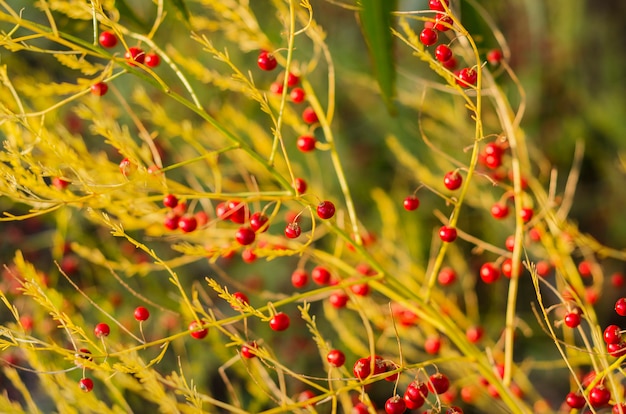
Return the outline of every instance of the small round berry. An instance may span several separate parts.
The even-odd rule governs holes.
[[[450,381],[446,375],[440,373],[436,373],[429,377],[428,388],[430,392],[437,394],[442,394],[449,390],[450,385]]]
[[[498,203],[493,204],[493,205],[490,210],[492,216],[497,219],[501,219],[506,218],[509,212],[509,209],[507,205],[498,202]]]
[[[586,260],[584,260],[579,263],[577,267],[579,272],[582,277],[590,277],[592,274],[592,267],[593,267],[592,263]]]
[[[607,351],[612,357],[619,358],[625,355],[626,355],[626,343],[622,341],[618,342],[620,343],[608,344],[607,345]]]
[[[92,94],[96,96],[101,96],[105,95],[108,91],[108,86],[106,83],[102,82],[98,82],[98,83],[93,84],[90,89]]]
[[[164,227],[170,230],[176,230],[178,227],[180,220],[180,216],[172,212],[171,212],[166,215],[166,216],[164,220]]]
[[[622,297],[617,300],[615,304],[615,310],[618,315],[622,316],[626,316],[626,298]]]
[[[366,379],[371,373],[370,358],[368,357],[364,357],[357,360],[353,366],[353,373],[356,378],[360,380]]]
[[[457,237],[457,231],[455,228],[447,226],[442,226],[439,231],[439,236],[442,241],[450,243],[451,242],[455,241]]]
[[[236,241],[241,245],[246,246],[252,244],[255,240],[256,236],[255,231],[248,227],[242,227],[237,230],[235,237]]]
[[[419,38],[421,43],[425,45],[426,46],[430,46],[436,43],[438,39],[438,35],[436,31],[430,28],[424,28],[421,32]]]
[[[312,279],[316,284],[321,285],[325,285],[330,283],[331,279],[331,275],[330,271],[326,268],[322,266],[317,266],[312,270],[311,275]]]
[[[179,228],[185,233],[189,233],[194,231],[197,227],[197,221],[195,217],[193,216],[187,215],[180,218],[178,224],[178,228]]]
[[[433,28],[434,29],[440,32],[445,32],[451,29],[453,25],[453,21],[452,18],[444,13],[438,13],[435,19],[435,22]]]
[[[370,289],[368,284],[366,283],[361,283],[359,284],[355,284],[350,286],[351,291],[356,295],[359,296],[367,296],[369,293]]]
[[[445,7],[443,6],[442,1],[443,0],[429,0],[429,9],[431,10],[444,12],[445,11]],[[444,3],[449,6],[449,0],[444,0],[443,3]]]
[[[406,406],[407,409],[412,410],[416,410],[422,407],[425,403],[425,398],[420,396],[416,399],[412,399],[406,391],[403,396]]]
[[[396,395],[396,396],[390,398],[386,401],[385,406],[385,410],[386,414],[403,414],[406,410],[406,405],[404,400],[400,396]]]
[[[456,171],[452,171],[447,173],[446,173],[444,177],[444,184],[447,189],[451,190],[455,190],[461,187],[462,183],[462,176]]]
[[[329,303],[335,308],[340,309],[345,307],[346,306],[349,299],[348,295],[343,292],[339,291],[340,292],[335,292],[330,295],[329,298]]]
[[[99,42],[102,47],[107,48],[112,48],[116,46],[117,44],[117,38],[115,34],[113,32],[109,31],[103,31],[99,36]]]
[[[412,400],[418,402],[428,397],[429,391],[428,387],[426,383],[414,381],[410,383],[405,392],[406,397],[407,396]]]
[[[452,268],[446,267],[441,269],[438,275],[438,282],[443,286],[447,286],[453,284],[456,280],[457,277],[455,272]]]
[[[249,304],[249,298],[244,293],[240,292],[236,292],[231,296],[238,302],[244,304]],[[236,305],[232,308],[236,309]]]
[[[571,392],[567,394],[565,402],[570,408],[577,409],[583,408],[586,404],[586,401],[583,395],[573,392]]]
[[[110,328],[108,324],[104,323],[99,323],[94,327],[94,332],[95,336],[99,338],[108,336],[110,333]]]
[[[255,342],[249,342],[249,343],[242,345],[240,351],[243,358],[250,359],[254,358],[256,355],[256,351],[258,347],[257,343]]]
[[[525,223],[529,222],[532,218],[534,214],[533,209],[529,208],[522,208],[520,212],[520,215],[524,223]]]
[[[282,95],[282,94],[284,90],[284,86],[282,82],[273,82],[270,86],[270,92],[273,94],[278,95]]]
[[[333,203],[329,201],[325,200],[327,201],[322,201],[317,207],[317,212],[318,216],[322,219],[329,219],[333,217],[335,213],[335,207]]]
[[[494,66],[499,64],[503,58],[502,51],[498,49],[492,49],[487,53],[486,58],[489,63]]]
[[[464,412],[460,407],[456,406],[450,406],[445,412],[445,414],[463,414]]]
[[[475,85],[477,80],[477,73],[474,69],[470,68],[464,68],[459,71],[457,75],[458,79],[457,80],[457,84],[463,87],[469,87]]]
[[[497,281],[500,276],[500,272],[496,266],[492,263],[486,263],[481,266],[479,273],[481,278],[484,282],[489,284]]]
[[[267,224],[269,219],[264,213],[260,212],[255,212],[250,218],[250,226],[254,232],[266,232],[269,226]]]
[[[506,238],[505,243],[505,247],[508,251],[513,252],[515,245],[515,237],[514,235],[510,235]]]
[[[125,58],[130,66],[136,66],[136,63],[143,64],[145,59],[145,52],[141,48],[137,47],[130,47],[125,53]]]
[[[144,61],[145,65],[153,68],[159,66],[160,62],[160,58],[158,54],[152,52],[145,54],[145,58]]]
[[[293,87],[297,85],[300,81],[300,77],[290,72],[287,75],[287,83],[288,87]]]
[[[611,412],[613,414],[626,414],[626,403],[615,403],[617,404],[613,405]]]
[[[503,273],[506,277],[511,278],[513,274],[513,261],[511,258],[507,258],[502,262],[501,267],[502,275]],[[518,267],[521,269],[521,266]]]
[[[81,378],[83,379],[79,380],[79,385],[80,389],[84,392],[91,392],[93,389],[94,385],[93,381],[89,378]]]
[[[444,44],[441,44],[436,47],[435,52],[435,56],[438,61],[442,63],[447,61],[453,57],[453,53],[449,46],[448,46]]]
[[[579,326],[581,322],[581,317],[579,313],[577,312],[570,312],[565,315],[564,320],[565,325],[569,327],[570,328],[575,328]]]
[[[478,326],[470,326],[466,331],[466,336],[468,340],[472,343],[476,343],[480,341],[484,335],[484,330],[482,327]]]
[[[208,333],[208,329],[202,327],[202,324],[197,321],[194,320],[189,324],[188,329],[190,331],[190,335],[195,339],[202,339],[206,337]]]
[[[603,332],[603,336],[605,343],[610,344],[615,344],[620,342],[622,338],[621,332],[620,331],[620,327],[616,325],[608,325]]]
[[[589,401],[592,407],[596,408],[601,407],[605,405],[610,401],[611,395],[610,391],[602,385],[600,384],[592,388],[589,392]]]
[[[310,152],[314,150],[316,145],[316,140],[313,136],[307,135],[302,135],[304,136],[300,136],[297,140],[297,147],[300,151],[305,152]]]
[[[265,71],[270,71],[274,70],[277,66],[277,62],[274,56],[270,53],[266,51],[261,51],[258,57],[257,62],[259,68]]]
[[[249,249],[244,249],[241,254],[242,260],[246,263],[252,263],[257,260],[257,256],[253,249],[247,248]]]
[[[291,278],[292,285],[296,288],[301,288],[305,286],[308,282],[308,278],[309,278],[308,274],[303,270],[296,270],[292,273]]]
[[[53,177],[52,180],[52,185],[56,188],[60,190],[62,190],[68,187],[70,183],[70,182],[62,178],[58,177]]]
[[[329,351],[326,357],[327,361],[331,366],[336,367],[340,367],[344,365],[346,359],[345,355],[342,351],[335,349]]]
[[[227,213],[228,219],[234,223],[241,224],[245,223],[249,213],[247,205],[241,202],[237,201],[227,201]]]
[[[297,222],[293,221],[288,224],[287,225],[285,229],[285,235],[287,238],[294,239],[300,236],[301,232],[301,228]]]
[[[172,194],[168,194],[164,196],[163,201],[163,205],[166,207],[171,208],[175,208],[178,204],[178,198],[174,195]]]
[[[313,109],[314,108],[308,107],[303,110],[302,114],[302,118],[304,122],[310,125],[311,124],[317,123],[319,120],[317,115]]]
[[[457,59],[453,56],[450,58],[444,62],[443,61],[443,66],[447,69],[451,71],[453,71],[458,67],[458,63]]]
[[[300,88],[295,88],[291,90],[290,95],[292,102],[297,103],[295,104],[301,103],[305,100],[306,96],[304,89]]]
[[[410,195],[405,198],[403,202],[403,205],[406,211],[413,211],[417,209],[419,207],[420,203],[420,202],[419,198],[413,195]]]
[[[439,353],[442,343],[441,339],[437,336],[429,336],[424,343],[424,349],[428,354],[435,355]]]
[[[134,318],[138,321],[142,322],[148,319],[150,315],[149,310],[142,306],[140,306],[135,309],[134,314]]]
[[[296,190],[297,194],[303,194],[305,193],[307,188],[307,184],[305,180],[301,178],[296,178],[294,181],[294,189]]]
[[[270,319],[269,324],[270,328],[275,331],[284,331],[289,327],[290,323],[290,319],[288,315],[282,312],[278,312]]]
[[[610,281],[612,286],[616,288],[620,288],[624,286],[626,280],[625,279],[623,274],[619,272],[618,272],[611,274]]]

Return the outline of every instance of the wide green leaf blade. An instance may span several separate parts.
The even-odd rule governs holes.
[[[393,58],[393,39],[391,31],[392,17],[392,13],[396,8],[397,4],[397,0],[361,0],[361,7],[359,11],[359,16],[363,35],[366,41],[373,64],[374,72],[380,88],[382,96],[390,113],[395,113],[395,103],[394,105],[396,75],[395,66]]]

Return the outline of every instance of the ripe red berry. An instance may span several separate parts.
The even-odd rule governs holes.
[[[267,224],[269,219],[264,213],[260,212],[255,212],[250,218],[250,226],[254,232],[265,232],[268,228]]]
[[[255,357],[256,355],[255,353],[258,346],[255,342],[249,342],[249,343],[242,345],[240,350],[242,357],[246,358],[247,359],[251,359]]]
[[[311,274],[312,280],[316,283],[320,285],[325,285],[330,283],[331,279],[331,275],[330,271],[326,268],[321,266],[317,266],[312,270]]]
[[[617,300],[615,304],[615,310],[618,315],[622,316],[626,316],[626,298],[622,297]]]
[[[480,341],[484,335],[484,330],[482,327],[478,326],[470,326],[466,331],[466,336],[468,340],[472,343],[476,343]]]
[[[169,208],[173,208],[177,206],[178,204],[178,199],[175,195],[171,194],[168,194],[164,196],[163,201],[164,206]]]
[[[567,394],[565,402],[570,408],[577,409],[583,408],[586,404],[586,402],[585,397],[580,394],[575,392],[571,392]]]
[[[180,228],[183,232],[187,233],[192,232],[197,228],[197,221],[195,217],[193,216],[187,215],[180,218],[178,224],[178,228]]]
[[[487,53],[486,58],[489,63],[494,66],[500,63],[502,59],[503,56],[501,50],[497,49],[492,49]]]
[[[453,25],[453,21],[452,18],[444,13],[438,13],[435,19],[435,22],[433,28],[438,31],[443,32],[445,32],[451,29]]]
[[[307,188],[307,184],[305,180],[301,178],[296,178],[294,181],[294,189],[296,190],[297,194],[303,194],[305,193]]]
[[[53,177],[52,180],[52,185],[56,188],[60,190],[67,188],[70,183],[70,182],[62,178],[58,177]]]
[[[152,52],[145,54],[145,59],[144,61],[145,65],[153,68],[158,66],[160,63],[160,58],[158,54]]]
[[[388,399],[385,404],[385,410],[386,414],[403,414],[406,410],[406,405],[404,400],[400,396],[396,395]]]
[[[241,202],[237,201],[227,201],[227,209],[226,214],[229,219],[234,223],[241,224],[245,223],[248,216],[249,212],[247,205]]]
[[[434,30],[430,28],[424,28],[421,32],[419,38],[421,43],[425,45],[425,46],[429,46],[434,44],[437,42],[438,36],[437,32]]]
[[[295,103],[299,103],[303,102],[306,97],[306,94],[303,88],[295,88],[291,90],[290,95],[291,100]]]
[[[603,336],[605,343],[610,344],[616,344],[620,342],[622,338],[620,330],[620,327],[616,325],[610,325],[605,328],[605,329],[603,333]]]
[[[242,227],[237,230],[235,237],[236,241],[241,245],[246,246],[252,244],[255,240],[256,234],[251,228],[247,227]]]
[[[430,392],[437,394],[442,394],[449,390],[450,385],[450,381],[446,375],[440,373],[436,373],[429,377],[428,388]]]
[[[509,213],[509,209],[507,205],[498,202],[498,203],[493,204],[493,205],[490,210],[492,216],[497,219],[501,219],[505,218],[508,214]]]
[[[345,307],[349,299],[349,297],[344,292],[340,291],[332,293],[329,297],[329,302],[333,307],[338,309],[343,308]]]
[[[511,258],[507,258],[502,262],[501,267],[502,274],[504,274],[507,278],[511,278],[513,274],[513,262]],[[522,267],[520,263],[519,269],[521,273],[521,271]]]
[[[316,145],[316,140],[313,136],[307,135],[302,135],[304,136],[300,136],[297,140],[297,147],[300,151],[305,152],[309,152],[314,150]]]
[[[425,340],[424,344],[424,348],[427,353],[433,355],[435,355],[439,353],[442,344],[441,339],[437,336],[430,336]]]
[[[275,331],[284,331],[289,327],[290,323],[290,319],[288,315],[282,312],[278,312],[270,319],[269,324],[270,328]]]
[[[104,323],[99,323],[94,327],[94,332],[95,336],[99,338],[107,336],[110,334],[110,328],[108,324]]]
[[[98,82],[98,83],[93,84],[90,89],[92,94],[96,96],[101,96],[105,95],[108,91],[108,86],[106,83],[102,82]]]
[[[429,9],[431,10],[444,12],[446,10],[445,9],[442,3],[442,0],[429,0]],[[444,3],[449,6],[449,0],[443,0],[443,4]]]
[[[610,401],[611,395],[610,391],[601,384],[599,384],[592,388],[589,392],[589,401],[592,407],[596,408],[601,407],[605,405]]]
[[[108,31],[103,31],[99,36],[99,42],[102,47],[107,48],[112,48],[116,46],[117,44],[117,39],[116,35],[112,32]]]
[[[428,397],[429,391],[428,387],[426,383],[414,381],[410,383],[405,392],[405,395],[410,399],[416,402],[423,401]]]
[[[236,301],[241,303],[244,304],[249,304],[249,298],[244,293],[240,292],[235,292],[234,294],[233,292],[233,297]],[[236,307],[232,307],[235,309],[236,309]]]
[[[461,187],[462,183],[462,176],[456,171],[451,171],[447,173],[446,173],[444,177],[444,184],[447,189],[451,190],[455,190]]]
[[[296,86],[299,82],[300,81],[300,77],[290,72],[287,75],[287,83],[288,87],[292,87]]]
[[[89,392],[93,390],[94,385],[93,381],[89,378],[82,378],[79,382],[79,386],[81,390],[85,392]]]
[[[277,95],[281,95],[282,94],[284,90],[284,86],[282,82],[273,82],[270,86],[270,92],[273,94]]]
[[[270,53],[266,51],[261,51],[258,57],[257,62],[259,68],[265,71],[270,71],[274,70],[277,66],[277,62],[274,56]]]
[[[469,87],[475,85],[477,80],[477,73],[474,69],[470,68],[464,68],[459,71],[457,75],[458,79],[457,80],[457,84],[463,87]]]
[[[581,321],[581,317],[579,313],[577,312],[570,312],[565,315],[564,320],[565,325],[569,327],[570,328],[575,328],[579,326]]]
[[[377,375],[382,373],[387,370],[387,366],[384,361],[381,357],[376,355],[374,358],[374,362],[373,364],[374,370],[372,374],[371,367],[372,363],[371,360],[371,356],[361,358],[356,361],[353,367],[353,373],[356,378],[361,380],[365,379],[371,375]]]
[[[134,314],[134,318],[138,321],[144,321],[148,319],[150,315],[149,310],[142,306],[140,306],[135,309]]]
[[[614,287],[619,288],[623,287],[625,283],[625,279],[623,274],[618,272],[615,273],[610,276],[611,285]]]
[[[626,414],[626,403],[618,403],[614,405],[613,406],[611,412],[613,414]]]
[[[164,220],[164,225],[167,229],[172,230],[176,230],[178,227],[180,220],[180,216],[174,213],[170,212],[166,216]]]
[[[302,118],[305,123],[309,124],[313,124],[319,121],[318,117],[313,108],[309,107],[308,107],[303,110],[302,114]]]
[[[130,66],[136,66],[136,63],[143,64],[145,59],[145,52],[141,48],[137,47],[130,47],[125,53],[125,58]]]
[[[190,335],[195,339],[202,339],[206,337],[208,333],[208,329],[202,327],[202,324],[197,321],[194,320],[189,324],[188,328],[190,332]]]
[[[451,268],[447,267],[441,269],[438,275],[438,282],[443,286],[447,286],[453,284],[456,280],[456,275],[455,271]]]
[[[449,46],[448,46],[444,44],[439,44],[435,49],[435,56],[438,61],[443,63],[447,61],[453,57],[453,53]]]
[[[418,197],[411,195],[405,198],[403,202],[403,207],[404,205],[405,210],[410,211],[416,210],[419,206],[420,202]]]
[[[332,366],[335,367],[340,367],[344,365],[346,359],[345,355],[342,351],[335,349],[329,351],[326,358],[328,363]]]
[[[293,222],[288,223],[285,229],[285,235],[287,238],[294,239],[300,236],[301,232],[301,228],[297,222],[293,221]]]
[[[453,71],[457,68],[458,64],[458,63],[457,59],[453,56],[446,60],[447,61],[443,62],[443,66],[447,69],[451,71]]]
[[[317,207],[317,212],[318,216],[322,219],[329,219],[333,217],[335,213],[335,207],[333,203],[329,201],[325,200],[327,201],[322,201]]]
[[[368,284],[366,283],[362,283],[360,284],[355,284],[350,286],[351,291],[356,295],[359,296],[367,296],[369,293],[370,289]]]
[[[621,341],[617,343],[615,343],[607,344],[607,352],[612,356],[616,358],[622,357],[622,356],[626,355],[626,342],[622,341]]]
[[[520,215],[524,223],[525,223],[529,222],[532,218],[534,213],[532,209],[530,208],[522,208],[520,212]]]
[[[457,231],[455,228],[447,226],[442,226],[439,231],[439,236],[442,241],[447,242],[452,242],[456,240],[457,236]]]
[[[484,282],[489,284],[497,281],[500,276],[500,272],[496,266],[492,263],[486,263],[481,266],[479,273],[481,278]]]
[[[308,274],[303,270],[296,270],[292,273],[291,277],[291,281],[293,286],[297,288],[300,288],[305,286],[308,282]]]

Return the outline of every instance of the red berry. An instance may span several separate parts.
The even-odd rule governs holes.
[[[349,297],[343,292],[333,292],[329,297],[329,303],[335,308],[339,309],[345,307],[349,299]]]
[[[125,158],[120,162],[119,167],[120,171],[123,176],[128,177],[136,168],[136,167],[132,161],[128,158]]]
[[[450,384],[448,377],[440,373],[436,373],[429,377],[428,387],[429,391],[438,394],[442,394],[449,390]]]
[[[288,224],[287,225],[285,229],[285,235],[287,238],[294,239],[300,236],[301,232],[301,228],[297,222],[293,221]]]
[[[550,263],[546,261],[540,261],[536,263],[536,270],[538,275],[542,277],[546,277],[549,273],[551,271],[552,267]]]
[[[306,97],[306,94],[303,88],[295,88],[291,90],[290,95],[291,100],[295,103],[299,103],[303,102]]]
[[[586,405],[586,401],[584,397],[580,394],[573,392],[571,392],[567,394],[565,402],[570,408],[577,409],[582,408]]]
[[[260,212],[255,212],[250,218],[250,226],[253,231],[258,232],[265,232],[268,228],[267,224],[269,219],[264,213]]]
[[[322,219],[329,219],[333,217],[335,213],[335,207],[333,203],[329,201],[322,201],[317,207],[317,212],[318,216]]]
[[[428,354],[435,355],[439,353],[441,346],[441,339],[437,336],[429,336],[424,343],[424,348],[425,350]]]
[[[478,326],[470,326],[466,331],[466,336],[468,340],[472,343],[476,343],[480,341],[484,335],[484,331],[482,327]]]
[[[511,278],[513,274],[513,262],[511,258],[506,258],[502,263],[501,267],[502,275],[503,273],[506,277]],[[520,271],[522,269],[521,264],[519,267]]]
[[[134,318],[138,321],[144,321],[148,319],[150,315],[149,310],[142,306],[140,306],[135,309],[134,314]]]
[[[615,304],[615,310],[618,315],[622,316],[626,316],[626,298],[622,297],[617,300]]]
[[[422,397],[419,397],[419,398],[415,400],[413,399],[405,392],[403,396],[406,406],[406,408],[410,410],[414,410],[418,409],[424,405],[426,400]]]
[[[316,140],[313,136],[305,135],[304,136],[300,136],[297,140],[297,147],[300,151],[305,152],[309,152],[314,150],[316,145]]]
[[[576,312],[570,312],[565,315],[564,320],[565,325],[571,328],[575,328],[579,326],[581,321],[580,313]]]
[[[353,406],[351,414],[369,414],[369,409],[367,405],[361,402],[359,402],[359,403]]]
[[[455,228],[446,226],[442,226],[439,231],[439,235],[442,241],[447,242],[452,242],[456,240],[457,236],[457,231]]]
[[[313,108],[309,107],[308,107],[303,110],[302,114],[302,118],[305,123],[309,124],[313,124],[319,121],[318,117]]]
[[[242,224],[245,223],[249,213],[247,205],[241,202],[237,201],[227,201],[227,210],[226,214],[231,221],[238,224]]]
[[[90,89],[91,89],[91,93],[96,96],[101,96],[105,95],[108,91],[108,86],[106,83],[102,82],[98,82],[98,83],[93,84]]]
[[[533,215],[534,214],[532,209],[530,208],[522,208],[520,212],[520,215],[524,223],[526,223],[530,221],[532,219]]]
[[[108,336],[110,332],[110,328],[108,324],[104,323],[99,323],[94,327],[94,332],[95,336],[99,338],[103,337]]]
[[[241,245],[246,246],[252,244],[255,240],[256,235],[255,233],[251,228],[247,227],[242,227],[237,230],[235,237],[236,241]]]
[[[157,67],[160,63],[160,58],[158,54],[152,52],[146,54],[144,62],[146,66],[153,67],[151,68]]]
[[[356,295],[359,296],[366,296],[369,294],[369,290],[370,290],[369,286],[366,282],[361,284],[355,284],[350,286],[351,291]]]
[[[505,204],[499,203],[495,203],[491,208],[490,212],[493,217],[497,219],[501,219],[505,218],[508,214],[509,213],[509,209],[507,205]]]
[[[456,280],[456,274],[454,270],[451,268],[447,267],[441,269],[438,275],[438,282],[443,286],[445,286],[453,284]]]
[[[235,300],[243,304],[249,304],[249,298],[244,293],[240,292],[236,292],[232,295]],[[236,308],[234,307],[233,307],[234,309]]]
[[[418,209],[420,202],[418,197],[411,195],[409,196],[408,196],[404,199],[403,204],[404,208],[408,211],[412,211]]]
[[[613,287],[620,288],[624,286],[625,279],[623,274],[618,272],[612,274],[610,278],[611,284]]]
[[[320,285],[325,285],[329,283],[331,279],[331,274],[329,270],[324,267],[320,266],[316,266],[312,271],[311,274],[312,280],[316,283]]]
[[[255,253],[253,249],[248,248],[248,249],[243,250],[241,254],[242,260],[246,263],[252,263],[257,259],[257,255]]]
[[[626,414],[626,403],[616,403],[612,408],[611,414]]]
[[[301,178],[296,178],[294,181],[294,189],[296,190],[297,194],[303,194],[305,193],[307,188],[307,184],[305,180]]]
[[[308,282],[308,274],[303,270],[296,270],[292,273],[291,277],[291,281],[293,286],[297,288],[300,288],[305,286]]]
[[[287,76],[287,83],[288,87],[292,87],[296,86],[299,82],[300,80],[299,76],[296,75],[290,72],[289,72]]]
[[[164,196],[163,201],[164,206],[169,208],[173,208],[177,206],[178,204],[178,199],[175,195],[171,194],[168,194]]]
[[[430,28],[424,28],[421,32],[419,38],[420,38],[420,42],[426,46],[428,46],[432,45],[436,43],[438,38],[438,35],[436,31]]]
[[[435,19],[435,22],[433,28],[438,31],[443,32],[449,31],[453,24],[453,21],[450,16],[447,15],[443,13],[438,13]]]
[[[457,84],[463,87],[469,87],[475,85],[477,80],[477,73],[474,69],[470,68],[464,68],[459,71],[457,75],[458,79],[457,80]]]
[[[586,260],[584,260],[579,263],[577,267],[579,272],[582,277],[588,277],[592,275],[592,263]]]
[[[103,31],[99,36],[99,42],[102,47],[107,48],[112,48],[116,46],[117,44],[117,39],[116,35],[112,32],[108,31]]]
[[[258,347],[256,343],[257,342],[249,342],[249,343],[242,345],[240,350],[242,357],[246,358],[247,359],[251,359],[255,357],[256,356],[255,352]]]
[[[328,363],[332,366],[335,367],[340,367],[344,365],[345,361],[345,355],[342,351],[335,349],[329,351],[326,358]]]
[[[89,378],[82,378],[79,382],[79,386],[81,390],[85,392],[89,392],[93,390],[94,385],[93,381]]]
[[[453,53],[449,46],[448,46],[444,44],[441,44],[436,47],[435,52],[435,56],[438,61],[442,62],[442,63],[447,61],[453,57]]]
[[[509,235],[505,241],[505,247],[507,250],[512,252],[514,250],[515,244],[515,236],[513,235]]]
[[[208,329],[202,327],[202,324],[197,321],[194,320],[189,324],[188,328],[190,332],[190,335],[195,339],[202,339],[206,337],[208,333]]]
[[[145,59],[145,53],[141,48],[137,47],[130,47],[125,53],[125,58],[130,66],[136,66],[136,63],[143,64]]]
[[[493,155],[499,157],[503,156],[503,149],[499,144],[492,142],[486,145],[484,149],[484,153],[487,155]]]
[[[447,189],[451,190],[455,190],[461,187],[462,183],[462,176],[456,171],[451,171],[447,173],[446,173],[444,177],[444,184]]]
[[[410,399],[416,402],[425,400],[429,393],[428,387],[426,383],[414,381],[410,383],[405,392],[405,395]]]
[[[601,407],[607,404],[611,398],[611,394],[609,390],[600,384],[592,388],[589,393],[589,401],[592,407]]]
[[[183,232],[187,233],[192,232],[197,228],[197,221],[195,217],[187,215],[180,218],[178,224],[178,228],[180,228]]]
[[[441,0],[429,0],[429,9],[431,10],[444,12],[445,10]],[[449,6],[449,0],[444,0],[443,3],[444,3]]]
[[[164,225],[167,229],[172,230],[176,230],[178,227],[180,220],[180,216],[174,213],[171,212],[166,215],[164,222]]]
[[[282,94],[284,90],[284,86],[282,82],[273,82],[270,86],[270,92],[276,95],[280,95]]]
[[[500,272],[496,266],[492,263],[486,263],[481,266],[479,273],[481,278],[484,282],[489,284],[497,281],[500,276]]]
[[[616,358],[622,357],[622,356],[626,355],[626,343],[622,341],[618,342],[620,343],[615,343],[607,344],[607,352],[612,356]]]
[[[458,63],[457,59],[453,56],[446,60],[447,61],[443,62],[443,66],[447,69],[451,71],[452,71],[456,69],[458,65]]]
[[[486,58],[489,63],[494,66],[500,63],[502,59],[503,56],[501,50],[497,49],[492,49],[487,53]]]
[[[445,414],[462,414],[464,413],[462,409],[460,407],[456,406],[451,406],[446,410]]]
[[[70,183],[70,182],[66,180],[59,177],[53,177],[52,180],[52,185],[56,188],[60,190],[67,188]]]
[[[390,398],[386,401],[385,406],[385,410],[386,414],[403,414],[406,410],[406,406],[405,402],[401,397],[396,395],[396,396]]]
[[[275,331],[284,331],[289,327],[290,323],[290,319],[288,315],[282,312],[278,312],[270,319],[269,324],[270,328]]]
[[[603,333],[603,336],[605,343],[610,344],[616,344],[620,342],[622,338],[621,337],[620,327],[616,325],[610,325],[605,328],[605,329]]]
[[[277,62],[274,56],[270,53],[266,51],[261,51],[258,57],[257,62],[259,68],[265,71],[270,71],[274,70],[277,66]]]
[[[358,359],[355,363],[353,367],[353,373],[356,378],[362,380],[372,375],[371,368],[371,357],[369,356]],[[373,365],[374,369],[373,375],[377,375],[382,373],[387,370],[387,366],[382,358],[378,356],[375,356]]]

